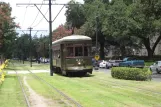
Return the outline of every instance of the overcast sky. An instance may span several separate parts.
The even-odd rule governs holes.
[[[1,1],[5,2],[10,3],[10,4],[12,8],[12,17],[16,17],[15,22],[20,24],[22,30],[27,30],[27,28],[32,27],[33,27],[33,30],[47,30],[47,32],[38,32],[37,35],[43,34],[48,34],[49,24],[43,17],[40,12],[39,15],[38,12],[38,9],[34,6],[31,7],[31,6],[22,5],[16,6],[16,4],[21,3],[48,3],[48,1],[46,0],[0,0]],[[61,12],[57,18],[53,23],[52,25],[52,29],[54,29],[58,27],[60,25],[65,23],[66,19],[65,15],[66,8],[64,8]],[[54,18],[62,7],[62,5],[52,5],[52,19],[54,19]],[[38,5],[39,9],[41,6],[41,10],[44,15],[47,11],[46,18],[48,19],[49,16],[48,15],[49,13],[47,12],[48,10],[48,5],[42,5],[42,8],[41,5]],[[67,3],[71,0],[55,0],[57,1],[53,1],[53,3]],[[83,0],[75,0],[81,3],[83,3]],[[38,16],[37,19],[36,17],[37,15],[38,14]],[[28,33],[27,31],[24,33]],[[41,18],[42,20],[40,23]],[[36,19],[35,21],[35,17]]]

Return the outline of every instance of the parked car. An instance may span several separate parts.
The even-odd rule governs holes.
[[[112,67],[115,66],[113,67],[118,67],[120,62],[122,62],[122,60],[109,60],[109,64],[110,62]]]
[[[127,57],[123,59],[123,62],[121,62],[120,61],[119,66],[126,67],[136,67],[143,68],[144,66],[144,60],[138,60],[134,58],[130,57]]]
[[[93,67],[99,67],[100,62],[101,62],[103,61],[99,60],[98,61],[93,58],[92,59],[92,63]]]
[[[112,68],[112,64],[109,62],[106,63],[106,68],[108,69]]]
[[[161,61],[156,61],[152,66],[151,64],[150,69],[152,72],[156,71],[157,73],[161,73]]]
[[[103,60],[101,60],[103,61],[99,63],[99,67],[102,68],[106,68],[107,61]]]

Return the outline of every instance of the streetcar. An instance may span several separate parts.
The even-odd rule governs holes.
[[[82,35],[70,35],[72,36],[67,36],[53,42],[52,41],[52,46],[53,68],[54,72],[59,73],[61,73],[63,75],[67,75],[71,73],[75,73],[79,72],[79,74],[87,75],[85,74],[89,73],[92,74],[93,67],[92,64],[92,58],[91,54],[92,40],[90,37]]]

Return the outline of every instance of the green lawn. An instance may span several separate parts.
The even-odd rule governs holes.
[[[133,107],[161,107],[161,98],[160,100],[161,94],[161,83],[155,82],[144,82],[124,80],[120,80],[114,79],[109,75],[102,72],[94,72],[94,74],[89,77],[66,77],[58,75],[57,74],[53,76],[49,76],[48,73],[44,73],[36,74],[39,76],[43,78],[54,86],[56,87],[68,95],[73,99],[77,101],[83,105],[85,107],[124,107],[128,106]],[[41,83],[34,79],[32,79],[31,75],[28,75],[30,79],[28,79],[28,82],[35,91],[44,96],[51,98],[54,95],[49,91],[45,91],[44,88],[46,85]],[[150,92],[150,91],[154,91],[155,92]]]
[[[41,64],[35,63],[37,62],[32,62],[32,67],[30,67],[30,62],[26,61],[25,60],[24,65],[22,61],[21,62],[19,61],[11,60],[8,65],[9,65],[6,70],[18,70],[16,71],[25,70],[48,70],[49,68],[49,64],[39,63]]]
[[[121,80],[112,78],[110,74],[102,72],[96,71],[98,72],[93,72],[93,74],[89,76],[85,77],[67,77],[55,74],[53,75],[55,76],[49,76],[49,73],[40,73],[36,74],[45,80],[49,83],[61,90],[64,93],[69,96],[73,99],[78,102],[84,107],[129,107],[127,106],[134,107],[161,107],[161,82],[147,81],[141,81]],[[65,99],[59,94],[51,88],[35,78],[30,74],[24,74],[26,75],[21,75],[21,77],[26,76],[27,78],[27,82],[31,87],[33,89],[38,93],[44,97],[52,99],[51,101],[58,105],[62,107],[66,106],[73,106],[73,104]],[[20,98],[20,94],[19,85],[17,82],[14,82],[18,80],[13,76],[8,76],[11,78],[7,78],[1,87],[1,91],[3,89],[13,90],[14,95],[10,98],[14,100],[10,102],[14,102],[15,104],[21,104],[17,106],[15,107],[19,107],[22,103],[24,104],[26,103],[20,100],[21,98],[22,100],[22,94]],[[15,63],[14,65],[10,63],[8,67],[8,68],[18,70],[24,70],[29,68],[31,67],[25,66],[21,66],[20,63]],[[8,103],[4,100],[0,101],[1,102],[7,105],[4,107],[10,107],[10,103]],[[6,99],[10,97],[8,93],[3,95],[6,97],[1,96],[0,98],[4,98]],[[37,69],[41,68],[42,70],[42,65],[37,65]],[[16,103],[17,99],[19,102]],[[3,91],[2,93],[1,92],[0,95],[2,95]],[[64,100],[65,102],[67,104],[64,104]],[[5,86],[7,87],[5,89],[4,86]],[[46,66],[44,65],[47,68]]]
[[[24,97],[19,84],[17,77],[14,75],[7,75],[5,78],[5,80],[1,86],[0,84],[0,107],[27,107],[25,101]]]

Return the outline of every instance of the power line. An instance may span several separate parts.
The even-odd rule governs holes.
[[[35,25],[32,27],[37,27],[44,18],[45,17],[42,17],[39,22]],[[49,9],[48,7],[48,9],[44,15],[44,16],[48,13]],[[44,1],[45,1],[46,0],[44,0]],[[53,4],[53,1],[52,2]],[[41,9],[41,8],[40,7],[40,9]]]
[[[37,27],[44,18],[43,16],[40,21],[35,25],[32,27]],[[49,9],[48,7],[48,9],[44,15],[46,15],[48,13]]]
[[[39,10],[34,20],[30,26],[31,27],[35,22],[39,14]],[[43,4],[44,0],[43,0],[41,5],[40,8],[41,9]]]
[[[22,23],[22,27],[23,26],[25,19],[27,11],[27,7],[30,6],[28,5],[27,4],[25,11],[24,18]],[[31,2],[31,0],[29,2],[30,5]]]

